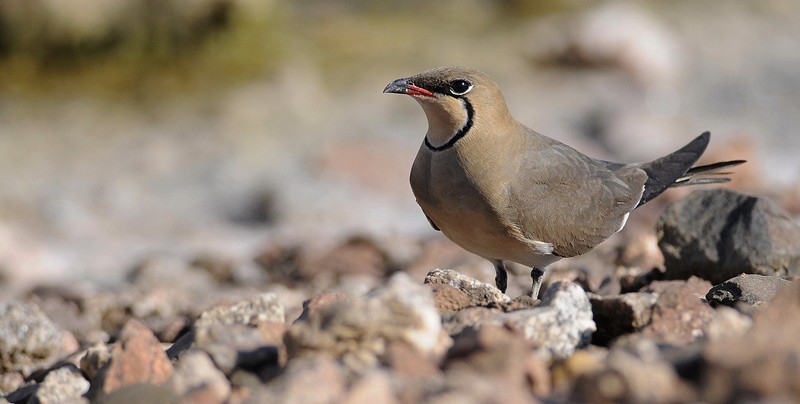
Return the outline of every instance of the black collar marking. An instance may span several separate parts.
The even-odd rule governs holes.
[[[451,148],[456,142],[467,134],[473,125],[474,110],[470,102],[465,98],[460,98],[467,112],[467,121],[461,129],[444,144],[439,146],[434,146],[431,144],[426,136],[424,140],[425,146],[432,151],[436,152],[445,150]]]

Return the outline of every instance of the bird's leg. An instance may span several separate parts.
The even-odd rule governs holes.
[[[497,288],[502,292],[505,293],[507,288],[507,279],[508,277],[506,269],[502,260],[492,260],[495,267],[496,275],[495,280]]]
[[[542,282],[543,281],[544,271],[538,268],[534,267],[531,269],[532,287],[530,296],[535,299],[538,298],[539,293]]]

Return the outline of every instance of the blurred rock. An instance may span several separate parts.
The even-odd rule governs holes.
[[[299,246],[293,245],[286,245],[273,243],[264,247],[253,260],[267,273],[271,282],[278,283],[291,286],[296,284],[304,279],[298,271],[301,250]]]
[[[469,328],[457,336],[448,354],[445,370],[449,394],[462,395],[478,402],[524,402],[532,400],[531,389],[532,381],[528,372],[531,361],[536,361],[530,348],[530,344],[523,336],[508,329],[492,325],[488,325],[480,328]]]
[[[468,327],[477,327],[484,323],[493,322],[500,322],[503,311],[497,308],[477,307],[470,307],[453,312],[442,314],[443,328],[449,335],[454,336],[458,334]]]
[[[25,381],[25,380],[21,373],[17,372],[2,372],[0,375],[0,396],[1,396],[14,391],[21,387]]]
[[[397,273],[391,277],[386,286],[371,293],[364,298],[329,305],[309,316],[306,321],[294,323],[284,337],[290,359],[317,353],[324,353],[341,360],[352,370],[359,371],[376,365],[390,343],[394,341],[403,341],[430,358],[441,357],[451,342],[442,329],[440,317],[436,311],[430,289],[426,286],[415,284],[403,273]]]
[[[232,259],[228,259],[217,255],[209,254],[201,254],[193,259],[190,264],[190,267],[200,269],[211,275],[214,280],[219,283],[231,283],[234,279],[234,273],[236,268],[236,264]]]
[[[300,260],[300,264],[297,270],[299,275],[304,279],[310,280],[322,275],[326,277],[336,277],[344,275],[357,274],[381,278],[394,271],[390,262],[389,256],[378,244],[368,237],[357,236],[349,239],[340,245],[326,252],[320,256],[306,257]]]
[[[173,373],[173,368],[159,342],[151,331],[135,320],[130,320],[123,329],[120,335],[119,340],[112,350],[110,359],[107,366],[98,373],[92,381],[92,385],[98,387],[103,394],[107,395],[117,390],[137,384],[160,384],[166,382]]]
[[[655,342],[638,336],[620,339],[611,349],[601,370],[586,374],[578,379],[571,399],[580,402],[685,402],[694,400],[694,393],[690,387],[681,380],[671,364],[662,357]]]
[[[721,189],[694,191],[687,197],[671,206],[658,221],[659,246],[664,254],[667,279],[685,279],[693,275],[701,277],[715,283],[719,283],[743,273],[786,276],[800,273],[800,224],[793,220],[769,200]]]
[[[495,307],[499,307],[510,302],[510,298],[504,294],[492,284],[484,283],[455,271],[446,269],[433,269],[425,278],[424,283],[429,284],[442,284],[449,285],[467,294],[472,306]]]
[[[102,404],[129,404],[152,403],[178,403],[179,399],[175,393],[166,385],[149,383],[136,383],[124,386],[108,394],[92,400],[93,403]]]
[[[193,326],[197,330],[215,324],[231,325],[232,324],[255,325],[268,321],[281,322],[285,322],[285,314],[283,305],[278,301],[277,296],[273,293],[264,293],[243,301],[238,302],[230,306],[217,306],[201,314]]]
[[[741,336],[751,328],[753,323],[752,318],[732,308],[725,306],[720,306],[715,309],[715,313],[713,317],[706,327],[705,332],[705,336],[709,341],[714,342],[724,338]]]
[[[576,349],[589,343],[591,339],[591,334],[597,329],[592,317],[592,308],[586,293],[577,284],[559,281],[551,285],[544,293],[541,304],[534,308],[514,311],[504,314],[501,318],[503,323],[522,332],[524,336],[536,346],[539,357],[545,360],[556,360],[568,358]]]
[[[582,13],[568,14],[564,18],[548,20],[548,24],[540,24],[534,27],[530,35],[536,39],[527,43],[537,44],[538,48],[531,51],[536,59],[572,65],[604,66],[610,65],[621,69],[645,85],[678,82],[683,72],[683,55],[678,40],[673,33],[656,18],[634,3],[621,2],[603,3],[591,8]]]
[[[71,366],[63,366],[48,373],[40,384],[33,397],[29,402],[34,404],[38,403],[45,404],[58,404],[62,403],[67,404],[89,403],[89,400],[81,396],[88,392],[90,385],[89,381],[84,378],[79,369]]]
[[[599,345],[605,345],[618,336],[634,332],[646,326],[651,321],[652,309],[658,297],[655,293],[630,293],[614,296],[606,297],[590,294],[589,296],[592,307],[593,316],[597,329],[592,335],[592,343]]]
[[[170,380],[169,385],[176,394],[182,397],[198,397],[198,393],[202,392],[204,397],[211,400],[211,402],[225,402],[230,395],[231,391],[230,383],[223,373],[215,367],[209,356],[205,353],[200,351],[189,351],[180,356],[176,366],[175,372]]]
[[[324,354],[294,359],[288,363],[283,373],[268,384],[265,388],[255,391],[249,402],[282,403],[294,402],[301,403],[331,403],[340,402],[344,399],[346,392],[346,382],[343,371],[335,360]]]
[[[45,367],[55,361],[60,353],[62,333],[40,309],[35,305],[18,302],[11,302],[7,303],[0,303],[0,369],[3,373],[17,371],[27,376],[36,369]]]
[[[744,398],[756,402],[774,401],[779,402],[797,402],[800,398],[800,374],[796,358],[800,358],[800,345],[797,338],[800,333],[800,283],[793,282],[789,287],[779,291],[773,300],[761,310],[754,314],[752,328],[742,335],[733,335],[721,338],[713,343],[706,344],[703,355],[705,360],[701,398],[703,402],[729,402]]]
[[[712,307],[723,305],[734,307],[739,303],[751,305],[760,305],[769,302],[780,290],[790,286],[791,282],[776,276],[767,276],[751,274],[743,274],[714,286],[706,295],[706,299]]]
[[[693,277],[686,281],[659,281],[653,283],[645,290],[658,293],[658,298],[653,306],[651,320],[649,324],[642,329],[642,334],[659,342],[677,345],[684,345],[702,336],[706,326],[713,316],[715,310],[706,304],[703,298],[712,285],[706,281]]]
[[[342,293],[327,293],[325,294],[317,295],[308,300],[303,303],[303,311],[300,316],[296,321],[303,321],[307,320],[309,316],[314,314],[322,308],[337,302],[348,301],[349,299],[347,295]]]
[[[237,323],[230,324],[218,323],[213,323],[195,330],[193,346],[209,354],[216,366],[226,374],[230,374],[237,369],[244,369],[254,371],[259,371],[267,368],[279,366],[281,359],[282,344],[280,340],[276,340],[272,327],[265,323],[257,326],[253,326]],[[272,323],[283,327],[285,323]]]
[[[80,369],[85,373],[90,380],[94,379],[98,372],[107,365],[111,358],[111,353],[108,345],[101,343],[96,343],[87,349],[82,357],[81,357],[79,365]]]
[[[354,382],[343,401],[346,404],[373,404],[380,403],[393,404],[399,402],[393,393],[391,377],[386,371],[376,370],[368,373]]]

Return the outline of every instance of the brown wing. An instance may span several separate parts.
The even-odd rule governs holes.
[[[611,164],[586,156],[568,146],[549,138],[532,136],[529,152],[522,154],[516,165],[518,172],[508,185],[509,195],[506,217],[512,218],[512,224],[518,226],[524,235],[530,239],[553,244],[555,254],[566,257],[584,254],[619,230],[625,219],[625,215],[634,209],[642,195],[643,187],[647,177],[644,171],[636,167]]]

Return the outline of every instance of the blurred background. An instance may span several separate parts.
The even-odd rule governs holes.
[[[426,127],[424,115],[413,100],[380,92],[392,80],[442,65],[467,65],[482,70],[498,81],[516,118],[529,127],[570,144],[592,156],[623,161],[649,161],[679,147],[707,129],[713,140],[704,161],[743,158],[751,162],[736,171],[734,188],[770,196],[793,214],[800,214],[800,41],[800,2],[792,0],[554,1],[495,0],[393,1],[169,0],[3,0],[0,4],[0,283],[7,294],[41,283],[111,285],[121,283],[132,268],[153,255],[187,258],[213,256],[234,263],[241,279],[260,279],[252,258],[276,246],[301,245],[323,250],[344,240],[378,242],[401,262],[404,255],[418,257],[425,243],[436,243],[448,252],[428,256],[424,271],[456,262],[475,262],[491,281],[491,266],[450,247],[430,228],[415,203],[406,179]],[[650,233],[658,211],[673,195],[638,216],[632,226]]]

